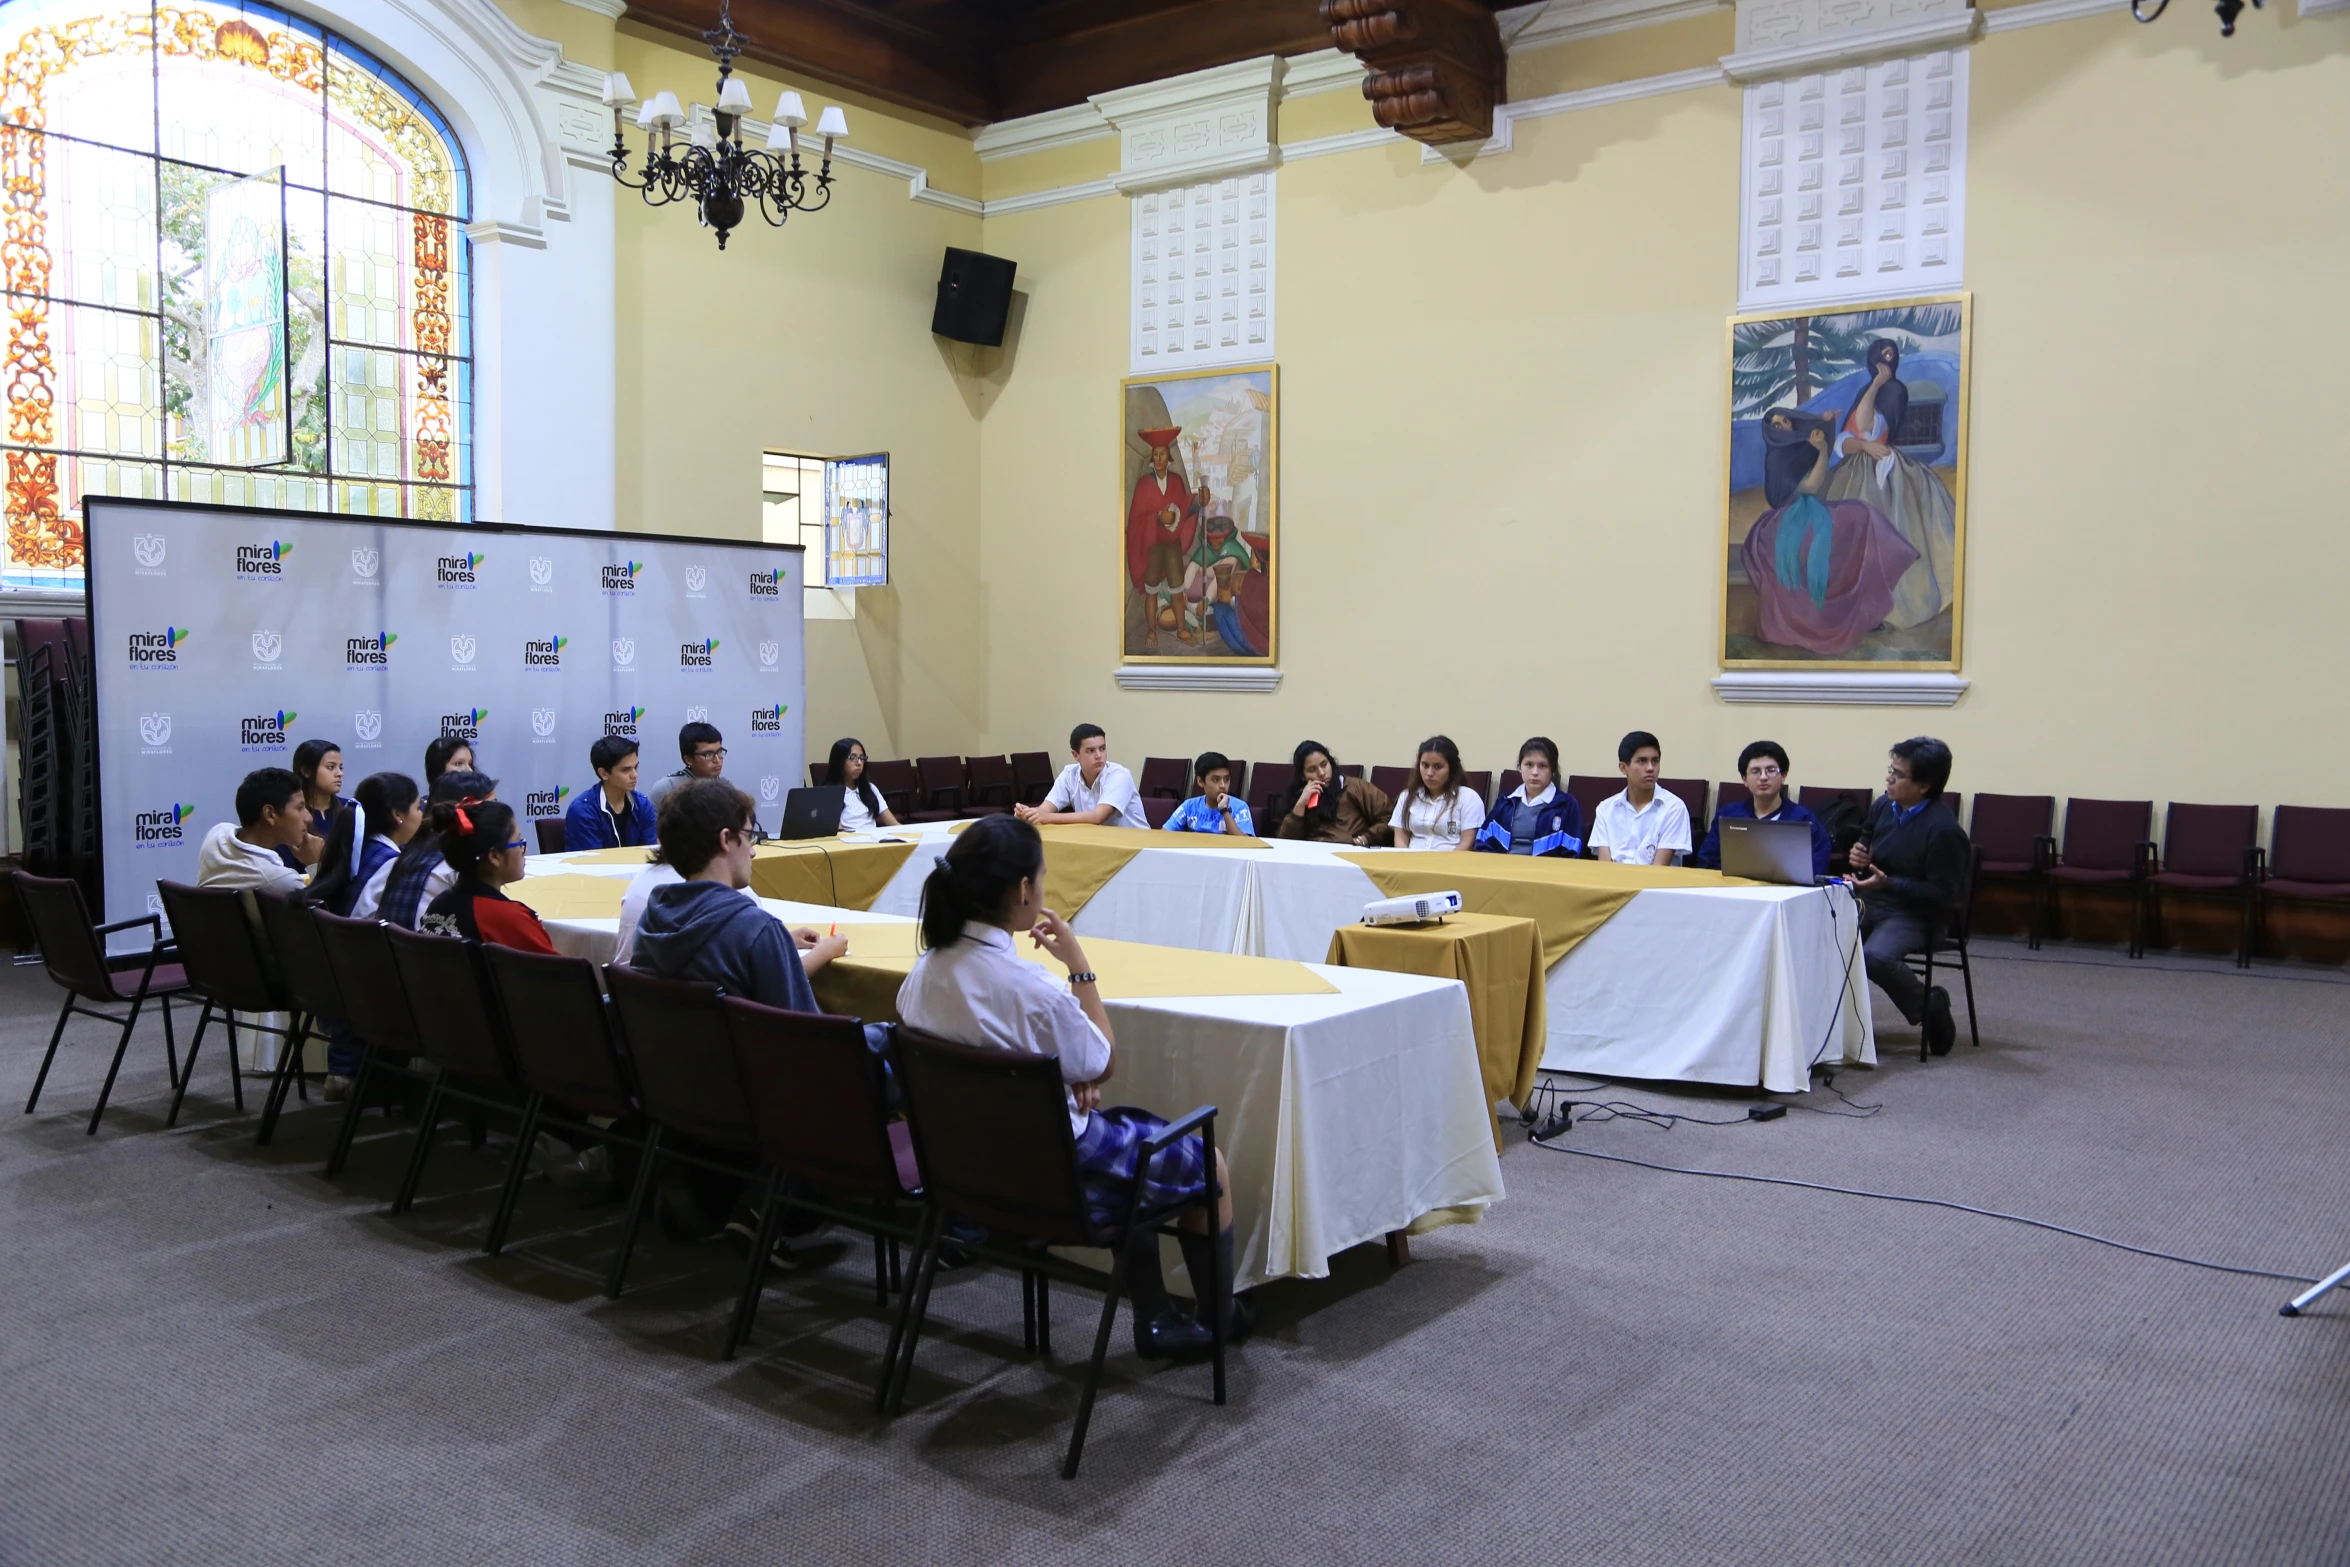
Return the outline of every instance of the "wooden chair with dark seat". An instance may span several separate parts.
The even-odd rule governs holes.
[[[165,1125],[175,1127],[207,1027],[217,1016],[225,1028],[233,1102],[242,1111],[241,1069],[237,1058],[239,1017],[248,1032],[278,1035],[281,1053],[271,1081],[282,1076],[286,1057],[298,1053],[303,1032],[293,999],[278,974],[263,935],[247,911],[246,894],[235,888],[190,886],[162,879],[156,885],[190,989],[203,1003]],[[264,1014],[289,1014],[285,1026],[263,1023]]]
[[[1172,1232],[1184,1213],[1203,1209],[1212,1226],[1220,1195],[1215,1184],[1214,1106],[1203,1106],[1172,1122],[1139,1150],[1144,1166],[1181,1137],[1200,1133],[1209,1177],[1204,1197],[1145,1207],[1138,1179],[1117,1223],[1098,1229],[1089,1217],[1058,1060],[999,1048],[962,1046],[901,1025],[896,1044],[908,1119],[928,1200],[916,1265],[887,1354],[892,1366],[881,1407],[888,1414],[902,1409],[949,1215],[986,1228],[987,1242],[962,1245],[974,1258],[1104,1291],[1103,1308],[1062,1474],[1074,1479],[1126,1279],[1130,1237]],[[1214,1401],[1226,1402],[1225,1348],[1221,1325],[1210,1311]],[[1108,1247],[1115,1260],[1108,1274],[1070,1261],[1049,1248]],[[1204,1280],[1199,1298],[1213,1301],[1223,1295],[1223,1280]]]
[[[1400,799],[1416,778],[1416,768],[1399,766],[1374,766],[1370,769],[1369,781],[1392,801]]]
[[[898,1270],[898,1243],[918,1240],[922,1187],[909,1130],[890,1105],[884,1060],[870,1048],[859,1019],[785,1011],[737,997],[724,1001],[728,1034],[769,1175],[754,1257],[771,1250],[786,1208],[806,1209],[873,1238],[876,1305],[885,1307]],[[753,1330],[764,1276],[752,1271],[724,1352],[730,1359]],[[877,1399],[886,1387],[888,1365],[885,1360]]]
[[[1179,802],[1189,793],[1192,780],[1190,762],[1183,758],[1146,757],[1138,781],[1138,791],[1143,799],[1164,798]]]
[[[1796,799],[1828,826],[1833,845],[1829,867],[1830,875],[1842,875],[1849,872],[1848,850],[1853,840],[1851,834],[1865,830],[1865,824],[1875,797],[1871,789],[1805,785],[1796,790]],[[1834,815],[1849,806],[1851,813],[1846,831],[1838,832]]]
[[[1283,808],[1296,776],[1294,764],[1285,762],[1251,764],[1249,772],[1249,791],[1244,795],[1261,836],[1273,837],[1279,824],[1278,814]]]
[[[560,818],[539,820],[533,823],[538,853],[544,855],[564,852],[565,840],[565,824]]]
[[[1522,773],[1516,767],[1501,771],[1498,786],[1498,791],[1493,802],[1497,805],[1500,799],[1508,796],[1522,786],[1524,781]]]
[[[1717,821],[1723,811],[1733,804],[1746,804],[1752,800],[1751,790],[1743,782],[1725,781],[1716,785],[1713,816]]]
[[[913,763],[903,760],[869,762],[865,776],[896,818],[902,822],[912,821],[919,807],[920,781]]]
[[[518,1080],[504,1015],[492,1002],[482,948],[470,942],[385,925],[394,965],[411,996],[430,997],[429,1027],[419,1029],[419,1053],[433,1065],[433,1075],[418,1118],[415,1146],[391,1211],[399,1214],[411,1208],[426,1165],[444,1103],[453,1098],[479,1109],[523,1115],[528,1094]],[[526,1164],[530,1153],[529,1139],[518,1139],[512,1160]],[[478,1120],[472,1143],[480,1147]]]
[[[2041,943],[2048,886],[2046,875],[2055,858],[2054,826],[2056,803],[2054,796],[2020,796],[1981,792],[1977,796],[1969,834],[1974,852],[1974,887],[2003,881],[2025,886],[2029,902],[2027,946],[2036,951]]]
[[[1591,829],[1595,826],[1599,807],[1605,800],[1624,790],[1626,784],[1620,775],[1570,775],[1565,784],[1566,792],[1575,800],[1582,815],[1585,841],[1582,857],[1594,858],[1590,842]]]
[[[1354,763],[1339,765],[1336,770],[1339,777],[1344,778],[1363,779],[1366,775],[1364,764]]]
[[[360,1069],[354,1077],[343,1120],[323,1173],[330,1179],[339,1174],[347,1160],[371,1089],[386,1075],[412,1081],[421,1080],[408,1063],[421,1052],[417,1023],[408,991],[394,962],[383,923],[342,917],[315,907],[310,914],[334,974],[347,1021],[358,1038],[362,1052]]]
[[[725,1022],[723,998],[717,986],[703,982],[665,979],[632,967],[613,964],[603,970],[619,1034],[635,1074],[638,1102],[651,1124],[631,1197],[621,1243],[606,1284],[606,1296],[618,1299],[652,1188],[656,1167],[664,1158],[752,1181],[759,1178],[760,1143]],[[767,1265],[764,1254],[754,1253],[749,1262],[754,1276]]]
[[[931,756],[917,759],[914,765],[916,781],[911,812],[891,808],[901,822],[912,823],[962,820],[969,792],[962,758],[955,756]]]
[[[829,766],[829,761],[812,761],[808,762],[809,787],[817,787],[823,785]]]
[[[1708,796],[1711,791],[1702,780],[1659,778],[1658,787],[1671,793],[1681,800],[1689,813],[1692,851],[1703,842],[1706,833]]]
[[[2143,957],[2144,908],[2148,877],[2153,869],[2156,850],[2150,835],[2152,801],[2120,801],[2074,798],[2067,800],[2062,848],[2046,872],[2052,890],[2061,887],[2120,891],[2130,899],[2130,958]]]
[[[1230,775],[1229,794],[1245,803],[1248,799],[1247,786],[1250,764],[1228,753],[1224,753],[1228,758]],[[1201,792],[1196,777],[1192,782],[1189,793],[1195,795]]]
[[[969,816],[1009,813],[1019,799],[1017,779],[1008,756],[974,756],[967,759],[966,768],[969,785],[969,798],[963,813]]]
[[[176,1092],[184,1078],[177,1057],[170,1011],[172,999],[185,999],[190,985],[180,964],[163,960],[177,955],[161,933],[161,916],[150,914],[97,926],[91,921],[80,885],[69,878],[48,878],[18,870],[14,877],[19,904],[47,974],[67,994],[24,1111],[33,1114],[68,1021],[77,1014],[120,1026],[118,1042],[85,1135],[94,1135],[117,1077],[139,1015],[151,998],[162,1008],[169,1078]],[[149,932],[149,947],[136,955],[110,958],[105,949],[107,936],[145,926]],[[98,1008],[128,1003],[129,1011],[121,1016]]]
[[[1016,782],[1017,802],[1033,806],[1042,804],[1058,774],[1049,754],[1044,752],[1011,753],[1009,759]]]
[[[2350,900],[2350,809],[2279,805],[2275,810],[2270,853],[2267,858],[2266,873],[2256,892],[2264,910],[2255,919],[2263,919],[2268,901],[2309,905],[2340,905]]]
[[[480,950],[510,1046],[516,1076],[529,1093],[517,1139],[519,1148],[483,1249],[493,1256],[502,1252],[527,1168],[528,1151],[541,1128],[551,1128],[583,1142],[599,1139],[641,1148],[645,1139],[632,1133],[641,1120],[631,1065],[612,1028],[609,1009],[594,965],[586,960],[487,944]],[[591,1127],[590,1117],[610,1124]]]
[[[1163,829],[1179,806],[1179,801],[1162,796],[1148,796],[1141,801],[1148,826],[1154,829]]]
[[[1928,945],[1922,952],[1906,954],[1902,960],[1918,972],[1929,992],[1933,987],[1937,956],[1944,951],[1956,950],[1967,1005],[1969,1034],[1973,1047],[1981,1047],[1972,986],[1970,945],[1973,916],[1975,868],[1980,862],[1980,851],[1971,848],[1963,885],[1939,929],[1930,931]],[[1924,1061],[1930,1058],[1929,1046],[1921,1023],[1919,1060]]]
[[[264,935],[277,975],[303,1025],[296,1030],[297,1044],[286,1052],[272,1078],[255,1140],[257,1147],[270,1143],[290,1089],[308,1098],[302,1055],[308,1036],[320,1034],[348,1021],[339,986],[308,904],[300,894],[256,897]]]
[[[2199,896],[2233,900],[2238,904],[2239,926],[2236,966],[2249,969],[2256,937],[2257,888],[2265,856],[2258,845],[2258,806],[2206,805],[2173,802],[2167,809],[2163,852],[2159,864],[2147,878],[2147,901],[2159,928],[2167,896]]]
[[[1948,810],[1953,817],[1963,823],[1965,819],[1963,809],[1963,792],[1945,789],[1942,794],[1936,797],[1936,803]]]
[[[1493,802],[1492,790],[1493,782],[1493,770],[1478,770],[1464,769],[1462,775],[1463,787],[1479,800],[1481,807],[1489,810]]]

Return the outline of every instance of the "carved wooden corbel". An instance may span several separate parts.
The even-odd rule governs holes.
[[[1362,87],[1380,125],[1434,145],[1483,140],[1492,135],[1494,108],[1506,98],[1505,58],[1494,13],[1479,0],[1321,0],[1319,10],[1337,48],[1358,56],[1370,70]]]

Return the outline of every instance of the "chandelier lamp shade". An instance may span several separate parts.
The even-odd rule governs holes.
[[[812,174],[803,168],[801,138],[809,120],[799,92],[782,91],[762,148],[749,147],[744,134],[754,108],[747,85],[732,74],[732,63],[749,41],[733,29],[730,3],[722,3],[719,24],[702,35],[718,62],[718,95],[710,115],[688,111],[673,91],[661,90],[640,105],[625,73],[607,72],[602,99],[614,114],[614,141],[610,153],[613,176],[624,186],[639,190],[649,206],[691,201],[703,225],[714,230],[722,251],[732,231],[754,210],[771,226],[782,227],[793,211],[817,212],[830,203],[834,144],[849,135],[845,114],[839,106],[824,107],[813,131],[822,141],[820,167]],[[645,137],[643,172],[631,176],[625,126],[630,109]]]

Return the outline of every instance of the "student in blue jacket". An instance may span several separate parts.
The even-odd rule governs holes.
[[[1558,751],[1548,737],[1536,736],[1523,743],[1517,765],[1524,782],[1497,803],[1471,846],[1477,851],[1571,858],[1580,854],[1584,843],[1579,803],[1558,787]]]
[[[635,788],[638,769],[638,745],[633,739],[607,735],[594,742],[589,757],[599,785],[576,798],[565,814],[563,845],[565,851],[649,845],[656,841],[656,816],[648,798]]]
[[[1739,756],[1739,772],[1749,791],[1750,799],[1721,807],[1692,863],[1704,868],[1720,869],[1720,822],[1725,819],[1775,820],[1807,824],[1810,829],[1814,875],[1826,875],[1833,846],[1828,832],[1815,815],[1786,796],[1790,764],[1786,751],[1774,741],[1762,740],[1748,744]]]

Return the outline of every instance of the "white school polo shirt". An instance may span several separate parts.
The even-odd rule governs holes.
[[[1692,848],[1690,819],[1686,805],[1674,793],[1659,787],[1646,808],[1635,811],[1628,800],[1628,791],[1618,793],[1603,801],[1596,810],[1589,840],[1592,845],[1608,847],[1614,860],[1642,864],[1652,863],[1655,850],[1661,846],[1686,854]]]
[[[1118,763],[1106,761],[1092,788],[1085,785],[1080,765],[1073,762],[1063,769],[1044,802],[1047,807],[1061,812],[1084,813],[1107,803],[1115,808],[1107,824],[1147,829],[1149,825],[1133,774]]]

